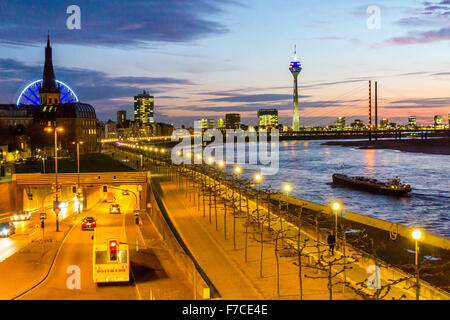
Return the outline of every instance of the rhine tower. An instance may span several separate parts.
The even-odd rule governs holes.
[[[293,95],[293,115],[292,126],[294,131],[298,131],[299,129],[299,114],[298,93],[298,81],[297,83],[298,76],[302,69],[302,67],[300,61],[298,61],[296,53],[296,44],[294,47],[294,59],[295,60],[291,61],[289,69],[294,78]]]

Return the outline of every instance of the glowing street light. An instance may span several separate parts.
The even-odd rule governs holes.
[[[237,166],[234,168],[235,173],[238,175],[240,174],[242,170],[241,167]]]
[[[283,189],[286,193],[288,197],[289,192],[291,192],[292,188],[290,184],[286,184],[283,186]]]
[[[210,165],[211,164],[214,162],[214,159],[211,155],[210,157],[208,157],[207,161]]]
[[[222,161],[221,160],[218,164],[218,165],[221,170],[224,166],[226,164]]]
[[[341,204],[338,202],[334,202],[332,205],[332,209],[335,211],[339,211],[341,207]]]
[[[342,205],[338,202],[334,202],[331,207],[335,214],[335,237],[337,240],[337,219],[338,211],[340,211],[342,207]]]

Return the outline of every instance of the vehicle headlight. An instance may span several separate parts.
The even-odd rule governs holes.
[[[21,215],[20,218],[22,221],[24,219],[24,215]]]
[[[14,220],[18,220],[19,218],[16,214],[14,217]]]

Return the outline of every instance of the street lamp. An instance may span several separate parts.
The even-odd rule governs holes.
[[[55,178],[56,198],[56,203],[58,203],[58,190],[59,192],[58,183],[58,168],[57,163],[58,165],[58,161],[57,150],[58,152],[57,143],[57,134],[58,132],[62,132],[65,130],[61,127],[56,127],[56,124],[55,127],[46,127],[44,130],[48,133],[54,132],[54,143],[55,163]],[[59,215],[60,214],[56,213],[56,231],[59,232]]]
[[[340,211],[342,206],[339,202],[335,202],[333,203],[332,204],[332,210],[334,211],[335,215],[335,237],[337,241],[337,219],[338,211]]]
[[[292,188],[290,184],[285,184],[283,187],[283,189],[286,193],[287,198],[286,199],[286,203],[287,207],[286,208],[286,212],[289,213],[289,192],[291,192]]]
[[[258,173],[256,174],[255,174],[254,178],[258,187],[257,190],[256,198],[257,212],[257,218],[259,224],[259,200],[260,184],[262,179],[262,175]]]
[[[77,148],[77,168],[78,182],[77,193],[79,196],[80,184],[80,143],[81,145],[85,142],[81,141],[75,141],[71,143],[74,144],[76,144]],[[78,213],[80,213],[80,203],[78,203]]]
[[[418,242],[422,237],[422,233],[420,229],[414,229],[412,233],[412,236],[415,241],[415,257],[416,285],[416,300],[419,300],[420,296],[420,286],[419,279],[420,281],[419,274],[418,257],[418,253],[419,249]]]

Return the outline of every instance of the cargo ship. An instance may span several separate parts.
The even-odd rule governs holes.
[[[353,177],[341,174],[336,173],[332,175],[333,179],[333,184],[338,185],[349,187],[354,189],[367,191],[373,193],[379,194],[396,195],[402,195],[406,194],[411,191],[410,185],[405,184],[401,183],[398,177],[395,178],[386,182],[382,182],[377,180],[359,176]]]

